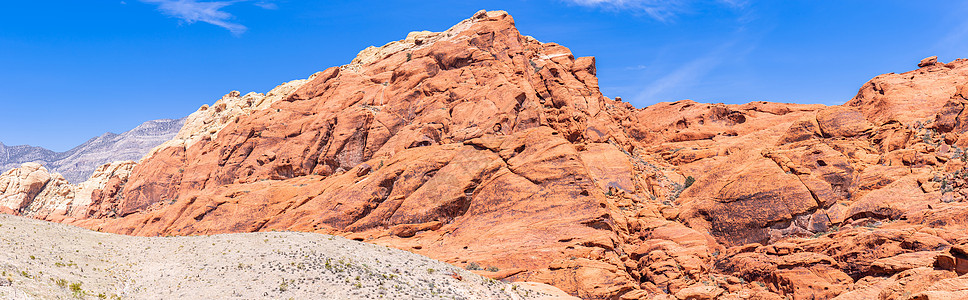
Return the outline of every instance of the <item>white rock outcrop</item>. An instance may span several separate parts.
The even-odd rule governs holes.
[[[202,105],[198,110],[187,117],[184,124],[175,137],[149,151],[145,158],[150,157],[160,150],[170,147],[183,147],[187,149],[199,141],[206,139],[214,139],[222,129],[242,116],[267,108],[272,104],[287,97],[314,77],[308,79],[294,80],[281,84],[265,94],[252,92],[242,95],[237,91],[233,91],[225,95],[212,105]]]
[[[18,211],[29,205],[32,200],[40,193],[51,179],[51,175],[46,168],[37,163],[24,163],[21,167],[10,170],[0,175],[0,211]]]
[[[51,173],[38,163],[26,163],[17,168],[8,171],[0,175],[0,211],[35,218],[49,220],[61,220],[67,218],[85,218],[92,201],[92,195],[97,190],[103,189],[109,180],[114,177],[120,177],[125,180],[135,165],[135,161],[121,161],[102,165],[96,169],[91,178],[84,182],[77,184],[70,184],[64,177],[57,173]]]

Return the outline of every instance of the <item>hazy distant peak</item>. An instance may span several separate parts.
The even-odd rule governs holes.
[[[53,172],[61,173],[69,182],[74,183],[82,182],[88,178],[98,166],[115,161],[130,160],[137,161],[152,148],[169,140],[175,136],[184,123],[185,118],[178,119],[161,119],[147,121],[128,131],[119,134],[111,132],[106,132],[99,136],[93,137],[82,144],[63,152],[57,152],[41,147],[25,145],[9,146],[0,143],[0,170],[7,170],[18,167],[23,163],[30,162],[40,163]]]

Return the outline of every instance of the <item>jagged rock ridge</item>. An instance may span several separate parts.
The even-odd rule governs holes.
[[[40,163],[53,172],[59,173],[70,182],[79,183],[88,179],[98,166],[116,161],[139,160],[151,149],[173,138],[186,119],[182,118],[177,120],[167,119],[154,120],[143,123],[131,130],[118,134],[108,132],[100,136],[92,138],[84,143],[65,152],[56,152],[39,147],[23,146],[5,146],[0,143],[0,170],[8,170],[19,167],[24,163],[31,162]]]
[[[0,142],[0,169],[7,170],[18,167],[25,162],[49,161],[56,157],[57,153],[51,150],[45,148],[26,145],[7,146]]]
[[[156,150],[124,176],[115,176],[93,193],[85,214],[61,220],[99,230],[137,235],[178,235],[281,230],[332,233],[409,250],[458,265],[494,266],[482,273],[495,278],[546,282],[582,298],[663,299],[772,299],[887,298],[944,299],[963,295],[968,282],[968,250],[965,162],[968,59],[945,63],[926,61],[916,71],[875,77],[846,105],[832,106],[756,102],[740,105],[706,104],[686,100],[640,108],[604,97],[598,89],[594,57],[574,58],[565,47],[520,35],[506,12],[480,12],[443,33],[413,32],[405,40],[365,50],[350,64],[321,71],[262,109],[218,117],[231,122],[189,128],[181,140]]]

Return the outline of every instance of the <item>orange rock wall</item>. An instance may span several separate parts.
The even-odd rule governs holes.
[[[412,33],[407,39],[364,50],[352,64],[326,69],[266,108],[238,116],[215,135],[201,134],[191,145],[160,148],[125,177],[114,177],[93,194],[85,219],[64,221],[99,230],[137,235],[180,235],[282,230],[334,233],[411,251],[462,266],[472,263],[491,268],[480,273],[497,278],[546,282],[587,299],[829,299],[839,295],[845,298],[943,299],[963,294],[968,268],[968,207],[965,203],[968,114],[964,114],[968,61],[926,63],[916,71],[878,76],[863,86],[855,98],[840,106],[756,102],[740,105],[706,104],[686,100],[641,108],[607,98],[599,92],[593,57],[575,58],[567,48],[521,35],[506,12],[482,12],[442,33]]]

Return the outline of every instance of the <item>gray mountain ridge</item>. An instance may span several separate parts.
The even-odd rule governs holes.
[[[0,172],[15,168],[26,162],[38,162],[53,172],[61,173],[70,183],[79,183],[87,180],[96,168],[103,164],[116,161],[133,160],[137,161],[151,149],[173,138],[181,128],[186,118],[178,119],[163,119],[147,121],[131,130],[118,134],[109,132],[90,139],[84,143],[65,152],[57,152],[41,147],[25,145],[9,146],[0,143]]]

